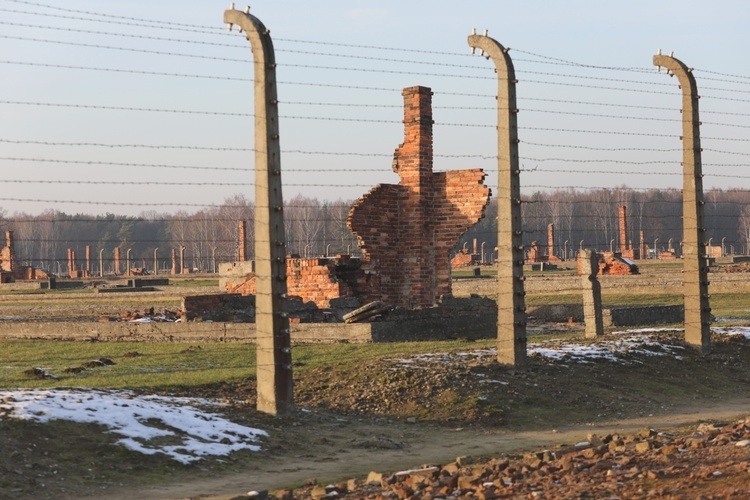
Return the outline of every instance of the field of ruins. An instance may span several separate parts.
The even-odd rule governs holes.
[[[469,498],[750,498],[750,190],[746,189],[748,80],[743,59],[728,60],[712,43],[736,46],[747,40],[742,15],[698,4],[676,18],[662,5],[615,12],[602,4],[581,11],[488,5],[479,18],[493,29],[453,26],[477,20],[467,7],[332,1],[323,6],[294,1],[222,10],[201,2],[140,2],[125,13],[99,12],[91,0],[70,0],[64,7],[27,0],[0,0],[4,78],[0,80],[0,162],[7,166],[0,181],[0,500],[42,498],[273,500],[348,498],[429,500]],[[679,49],[644,51],[644,42],[662,45],[662,35]],[[694,36],[713,21],[712,36]]]

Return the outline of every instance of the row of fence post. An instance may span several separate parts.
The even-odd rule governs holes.
[[[255,180],[256,190],[255,231],[256,281],[257,285],[256,314],[258,410],[272,414],[287,414],[294,409],[289,321],[283,309],[286,292],[286,277],[283,205],[280,163],[279,132],[274,50],[269,32],[257,17],[234,9],[233,5],[223,16],[230,29],[236,24],[250,41],[254,66],[255,134]],[[519,371],[527,368],[527,348],[520,184],[515,71],[508,50],[485,33],[481,36],[474,33],[467,39],[470,47],[494,61],[498,83],[497,105],[498,177],[498,249],[497,268],[498,284],[497,361]],[[697,88],[691,70],[674,57],[657,54],[652,62],[678,77],[683,94],[683,248],[685,321],[685,339],[705,353],[710,349],[708,287],[703,222],[703,201]],[[587,304],[593,311],[598,296],[599,315],[591,327],[594,335],[601,334],[601,302],[590,253],[581,252],[589,256],[587,282],[596,283],[586,287]]]

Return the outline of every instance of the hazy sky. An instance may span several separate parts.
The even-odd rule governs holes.
[[[470,54],[466,39],[474,26],[510,48],[517,72],[523,191],[564,187],[680,187],[680,94],[676,80],[656,72],[651,59],[659,47],[694,68],[701,96],[705,186],[744,188],[749,185],[750,119],[749,3],[740,1],[636,1],[624,2],[558,1],[502,2],[280,1],[263,0],[252,3],[250,11],[269,27],[277,52],[284,193],[288,199],[298,194],[323,199],[356,199],[378,183],[399,181],[390,169],[392,152],[403,139],[401,88],[420,84],[433,88],[436,170],[483,167],[494,192],[496,143],[495,78],[491,61]],[[240,192],[252,198],[252,152],[242,150],[253,147],[251,52],[247,40],[235,31],[229,34],[221,21],[228,2],[71,0],[53,3],[0,0],[0,166],[0,208],[9,213],[59,209],[67,212],[137,214],[145,210],[191,212]]]

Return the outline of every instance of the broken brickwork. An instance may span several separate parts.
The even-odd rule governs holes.
[[[432,307],[441,296],[451,292],[450,265],[450,252],[464,232],[477,223],[483,216],[490,194],[490,189],[482,184],[486,174],[480,169],[433,173],[433,156],[431,92],[429,88],[417,86],[404,89],[404,141],[395,152],[392,167],[401,179],[400,184],[379,184],[353,205],[346,224],[357,237],[359,246],[380,278],[380,299],[384,304],[411,308]]]
[[[68,248],[67,251],[67,260],[68,274],[70,278],[76,278],[80,277],[76,262],[76,257],[75,253],[72,249]]]
[[[473,238],[473,251],[470,253],[466,247],[467,243],[464,244],[464,248],[457,252],[451,260],[451,267],[463,267],[479,265],[481,264],[481,257],[477,250],[477,239]]]
[[[305,302],[312,302],[320,308],[328,308],[332,306],[331,301],[343,298],[357,298],[359,304],[364,304],[378,299],[378,281],[377,276],[366,272],[362,267],[363,260],[359,259],[353,259],[346,255],[338,255],[334,258],[299,258],[295,256],[288,256],[286,260],[287,288],[287,296],[292,297],[299,297]],[[226,281],[226,289],[228,293],[239,293],[243,295],[256,294],[255,274],[251,272],[243,277]]]
[[[639,248],[640,253],[638,258],[645,259],[647,255],[648,255],[646,241],[645,243],[644,231],[641,230],[639,233],[640,243]]]
[[[548,224],[547,230],[548,230],[547,256],[547,262],[560,262],[559,258],[555,256],[555,242],[554,244],[555,238],[555,231],[554,224]]]
[[[171,274],[173,275],[177,274],[177,269],[176,252],[174,248],[172,248],[171,251]]]
[[[663,251],[658,253],[658,259],[663,260],[670,260],[675,259],[677,258],[675,253],[674,250],[666,250],[668,251]]]
[[[115,246],[114,251],[114,255],[113,274],[117,275],[121,275],[120,258],[120,248]]]
[[[529,246],[529,249],[527,253],[526,262],[529,263],[536,263],[546,261],[545,256],[542,255],[537,242],[536,241],[532,241]]]
[[[479,255],[475,253],[471,253],[466,249],[460,249],[451,260],[451,267],[463,267],[475,265],[480,263],[480,259]]]
[[[0,252],[0,283],[7,283],[15,281],[15,275],[18,265],[15,253],[13,238],[13,231],[6,231],[6,244]]]
[[[21,266],[18,261],[15,251],[13,236],[13,231],[6,231],[6,245],[0,251],[0,283],[11,283],[17,280],[41,280],[49,278],[49,274],[43,270],[30,266]]]
[[[618,209],[619,237],[620,251],[629,250],[629,245],[627,237],[627,225],[626,210],[626,206],[619,206]]]
[[[599,270],[598,274],[603,275],[626,275],[639,274],[639,270],[637,266],[619,252],[603,252],[598,254],[599,262]],[[581,257],[581,253],[578,254],[578,275],[583,274]]]
[[[90,275],[86,269],[80,269],[77,264],[77,259],[75,250],[67,249],[68,269],[68,273],[69,277],[74,279],[87,277]],[[90,247],[87,246],[87,255],[90,255]]]
[[[547,231],[548,235],[547,250],[547,256],[551,261],[554,257],[554,224],[548,224]]]
[[[619,206],[618,211],[619,235],[620,253],[622,257],[632,260],[640,257],[639,252],[632,248],[632,244],[627,238],[627,211],[626,206]]]
[[[246,238],[247,222],[243,220],[238,222],[238,261],[242,262],[247,260],[247,240]]]

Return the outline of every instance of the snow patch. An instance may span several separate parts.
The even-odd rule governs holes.
[[[203,411],[193,405],[214,406],[219,405],[211,400],[162,396],[139,396],[127,391],[61,390],[26,390],[0,391],[0,407],[12,418],[45,422],[53,420],[66,420],[83,423],[92,423],[106,426],[114,433],[123,436],[117,443],[129,449],[145,454],[163,453],[173,459],[186,464],[210,455],[227,455],[231,452],[246,449],[257,452],[260,448],[256,443],[260,437],[269,435],[264,431],[236,424],[216,414]],[[158,445],[149,441],[162,437],[169,437],[174,445]]]

